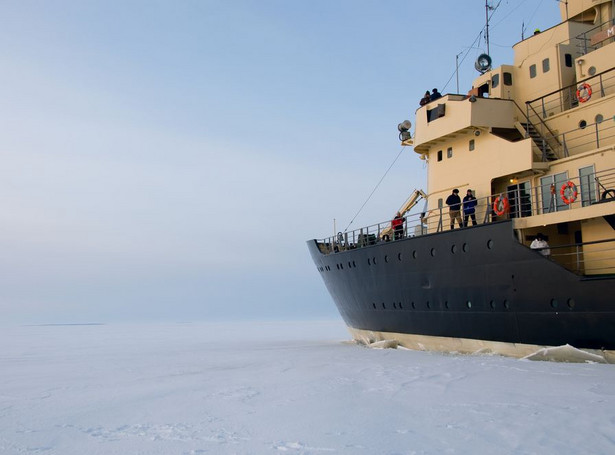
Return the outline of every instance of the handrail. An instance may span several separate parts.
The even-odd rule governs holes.
[[[483,197],[477,198],[476,215],[478,225],[514,218],[523,218],[569,210],[577,210],[600,203],[615,201],[615,168],[580,177],[568,177],[565,182],[555,181],[553,191],[548,184],[523,189],[505,190]],[[321,251],[326,254],[374,245],[381,242],[393,242],[407,238],[440,232],[450,227],[448,207],[439,207],[419,214],[412,214],[405,217],[402,231],[395,235],[391,229],[391,221],[384,221],[350,231],[340,232],[333,236],[317,240]],[[561,195],[562,187],[567,185],[571,181],[576,189],[576,193],[567,204]],[[498,197],[507,199],[504,213],[496,213],[495,201]],[[463,226],[470,229],[474,226]],[[460,227],[456,223],[455,230]],[[600,243],[599,241],[586,244]],[[472,221],[469,217],[468,224]]]

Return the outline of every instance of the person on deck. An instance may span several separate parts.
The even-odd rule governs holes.
[[[402,217],[400,212],[397,212],[395,218],[392,220],[391,225],[393,229],[394,233],[394,239],[397,240],[401,239],[403,236],[403,224],[405,220],[406,219]]]
[[[424,96],[420,101],[420,106],[423,106],[429,103],[430,101],[431,100],[429,91],[426,91]]]
[[[463,209],[464,215],[463,224],[466,228],[468,225],[469,218],[471,218],[473,226],[477,225],[475,213],[475,208],[477,204],[477,200],[474,196],[471,189],[468,189],[466,195],[463,199]]]
[[[442,96],[438,90],[437,88],[434,88],[431,93],[430,98],[431,101],[441,98]]]
[[[551,252],[549,248],[549,245],[544,237],[541,233],[537,233],[535,238],[530,245],[530,249],[537,249],[543,256],[548,257],[550,256]]]
[[[451,230],[454,229],[456,219],[460,228],[463,227],[463,223],[460,212],[461,206],[461,199],[458,194],[460,190],[454,189],[450,195],[446,198],[446,203],[449,207],[450,224]]]

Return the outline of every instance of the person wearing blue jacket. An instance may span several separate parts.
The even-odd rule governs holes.
[[[466,228],[470,217],[472,220],[472,224],[474,227],[477,223],[475,213],[475,208],[477,204],[477,200],[474,196],[471,189],[468,189],[466,195],[463,199],[464,224]]]

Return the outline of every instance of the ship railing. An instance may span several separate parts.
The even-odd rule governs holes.
[[[550,158],[563,158],[596,148],[615,143],[615,117],[604,118],[600,113],[595,118],[595,123],[588,123],[584,120],[581,121],[578,127],[555,135],[546,125],[541,118],[539,128],[533,127],[538,130],[540,136],[536,145],[542,152],[543,161],[547,161]],[[544,152],[551,149],[554,154],[550,157]]]
[[[589,30],[575,37],[577,41],[577,47],[580,55],[584,55],[600,48],[607,44],[611,43],[615,40],[615,36],[611,35],[606,35],[603,39],[592,45],[591,42],[593,36],[600,32],[605,32],[615,25],[615,19],[611,19],[611,20],[604,22]]]
[[[598,241],[578,243],[564,245],[550,246],[547,248],[536,249],[537,253],[543,254],[542,250],[546,250],[552,254],[546,256],[569,270],[579,275],[595,277],[606,276],[611,276],[615,274],[615,239],[607,239]]]
[[[584,79],[577,81],[574,85],[570,85],[547,94],[539,98],[526,102],[527,110],[526,114],[532,123],[536,124],[540,123],[540,118],[547,120],[551,117],[562,112],[575,108],[592,99],[602,98],[607,95],[615,93],[615,67],[603,72],[592,75]],[[578,97],[577,92],[583,84],[587,84],[591,90],[591,97],[586,100],[587,92],[583,90],[583,95],[580,101]]]
[[[569,177],[564,173],[541,177],[541,185],[532,187],[527,184],[511,184],[499,192],[483,197],[477,197],[475,212],[477,225],[510,219],[521,218],[579,209],[589,206],[615,200],[615,168],[597,172],[583,172],[577,177]],[[441,206],[425,212],[406,215],[400,229],[396,233],[391,225],[391,221],[385,221],[317,240],[320,251],[325,254],[333,253],[401,240],[408,238],[450,230],[451,221],[448,207],[441,202]],[[460,213],[463,222],[468,224],[463,228],[472,228],[474,225],[472,216],[465,217],[462,205]],[[461,228],[457,219],[454,224],[455,229]]]

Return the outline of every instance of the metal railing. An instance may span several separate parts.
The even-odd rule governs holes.
[[[615,169],[609,169],[601,172],[570,178],[562,174],[544,177],[543,184],[533,187],[526,184],[511,184],[498,193],[476,199],[475,213],[477,224],[482,224],[517,218],[522,218],[577,209],[606,202],[615,201]],[[317,240],[321,253],[328,254],[353,249],[366,247],[385,242],[393,242],[412,237],[435,233],[450,229],[453,222],[450,217],[449,208],[445,206],[436,208],[426,212],[406,216],[400,229],[396,232],[392,227],[391,221],[385,221]],[[464,215],[463,203],[460,208],[463,226],[459,226],[459,221],[454,221],[454,228],[471,228],[474,224],[471,216]]]
[[[576,274],[598,276],[615,274],[615,239],[609,239],[607,240],[571,244],[567,245],[551,246],[549,248],[551,252],[549,258]]]
[[[580,102],[577,96],[577,90],[581,84],[586,84],[590,85],[592,91],[591,98],[602,98],[609,94],[615,93],[615,69],[612,68],[604,72],[590,76],[576,83],[547,94],[539,98],[526,102],[527,110],[527,117],[534,123],[539,123],[539,118],[546,119],[552,116],[579,106]]]
[[[577,45],[580,55],[584,55],[591,51],[596,50],[602,47],[607,44],[612,43],[615,39],[615,37],[611,37],[603,40],[591,46],[591,37],[602,31],[605,31],[615,25],[615,19],[612,19],[601,24],[575,37],[577,41]]]

